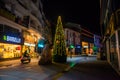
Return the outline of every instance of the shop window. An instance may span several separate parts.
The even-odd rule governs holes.
[[[13,58],[20,58],[21,54],[21,46],[19,45],[12,44],[0,43],[0,59]]]
[[[115,34],[111,37],[110,42],[110,60],[112,64],[116,67],[118,67],[118,58],[116,50],[116,39]]]

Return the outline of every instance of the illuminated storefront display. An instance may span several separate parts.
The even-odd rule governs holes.
[[[92,43],[86,42],[82,42],[82,53],[85,54],[93,54],[94,53],[93,50],[94,44]]]
[[[84,54],[88,54],[88,42],[82,42],[82,53]]]
[[[35,47],[35,44],[29,43],[24,43],[24,45],[29,46],[31,46]]]
[[[25,51],[25,50],[29,50],[29,55],[30,53],[31,57],[36,57],[35,47],[37,43],[38,37],[36,35],[26,31],[24,31],[23,34],[24,40],[24,44],[22,48],[22,53],[26,52]]]
[[[0,43],[0,59],[7,58],[14,58],[22,56],[21,55],[21,45],[9,44],[4,43]]]
[[[23,38],[18,35],[17,34],[19,33],[14,34],[10,33],[1,33],[0,36],[0,59],[14,58],[20,58],[21,56],[21,47],[23,43]]]

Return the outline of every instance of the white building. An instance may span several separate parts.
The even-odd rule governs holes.
[[[44,33],[44,28],[46,24],[45,23],[45,17],[42,9],[42,5],[41,0],[0,0],[0,31],[1,35],[0,44],[0,59],[5,58],[13,58],[20,57],[23,52],[27,49],[29,48],[30,50],[31,55],[34,56],[35,46],[40,38],[43,38],[42,34]],[[21,42],[17,43],[13,39],[21,40],[19,41]]]

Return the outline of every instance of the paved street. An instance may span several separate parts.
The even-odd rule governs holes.
[[[62,71],[63,69],[67,67],[67,65],[54,63],[50,65],[38,65],[37,59],[33,59],[32,58],[31,63],[25,64],[23,64],[19,61],[21,60],[15,60],[0,62],[0,80],[43,80],[51,75],[55,74]]]
[[[97,57],[92,56],[94,57],[84,57],[78,56],[80,57],[76,57],[70,58],[68,56],[68,62],[72,62],[70,64],[71,69],[68,71],[64,71],[57,74],[49,77],[49,78],[46,79],[49,80],[89,80],[87,79],[92,80],[120,80],[120,77],[116,71],[114,70],[113,69],[108,62],[104,61],[99,61],[95,58]],[[74,65],[74,67],[71,66]]]
[[[106,61],[98,61],[97,62],[96,57],[91,57],[75,56],[71,57],[73,58],[68,57],[67,59],[67,63],[66,64],[54,63],[50,65],[38,65],[38,59],[32,59],[31,63],[25,64],[21,64],[20,60],[13,60],[0,62],[0,80],[89,80],[108,80],[106,79],[113,80],[120,80],[120,79],[117,74],[112,68]]]
[[[93,59],[89,59],[89,57],[85,62],[84,60],[75,65],[69,72],[67,72],[56,80],[120,80],[120,76],[117,74],[115,70],[113,70],[113,68],[107,63],[109,62],[103,61],[98,61]]]

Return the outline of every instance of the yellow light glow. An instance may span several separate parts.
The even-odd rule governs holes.
[[[22,47],[20,45],[10,44],[0,43],[0,57],[3,58],[9,58],[20,57],[21,50],[17,50],[17,47]]]

